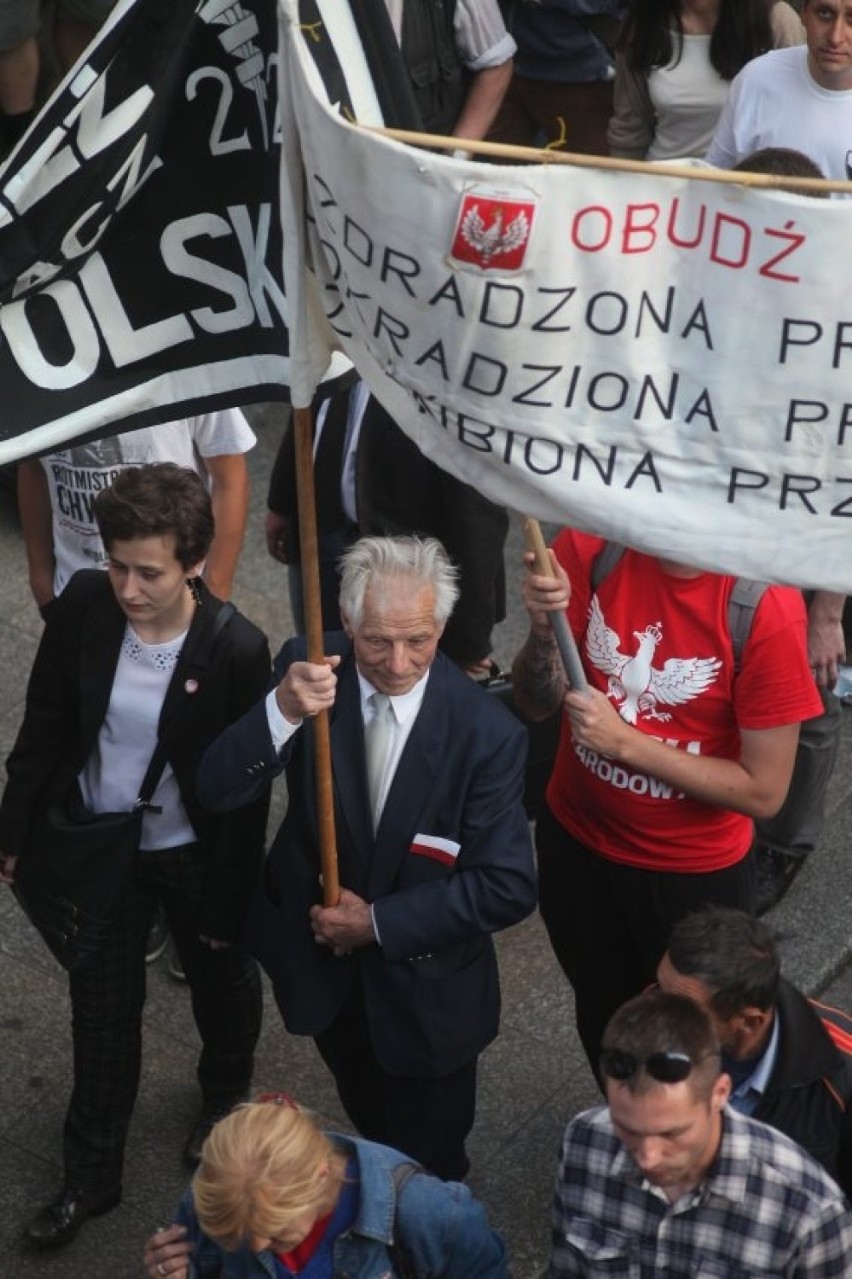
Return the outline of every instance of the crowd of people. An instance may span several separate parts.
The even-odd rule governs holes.
[[[845,1276],[852,1264],[852,1018],[810,999],[783,977],[771,930],[759,917],[787,888],[817,841],[841,723],[833,686],[845,654],[841,595],[742,581],[564,528],[541,561],[528,554],[521,592],[530,627],[512,669],[516,716],[488,691],[494,625],[504,614],[506,512],[422,457],[364,383],[358,381],[312,406],[324,643],[318,660],[304,640],[293,436],[286,432],[269,482],[268,552],[287,566],[297,635],[266,637],[228,602],[246,526],[251,428],[234,409],[72,446],[20,464],[17,489],[32,590],[44,623],[0,806],[0,873],[68,969],[74,1078],[63,1132],[63,1184],[25,1227],[30,1247],[56,1249],[122,1201],[125,1145],[140,1078],[146,961],[158,910],[167,921],[200,1036],[200,1109],[182,1150],[195,1175],[171,1225],[150,1235],[143,1258],[148,1277],[508,1276],[506,1245],[466,1186],[480,1055],[499,1033],[500,983],[493,936],[539,909],[555,956],[574,992],[578,1035],[605,1103],[569,1119],[556,1174],[550,1276],[696,1275]],[[843,121],[852,101],[852,3],[845,0],[514,0],[386,0],[424,129],[652,161],[688,157],[728,168],[847,178]],[[136,848],[85,948],[63,949],[24,882],[56,870],[51,832],[136,812]],[[285,1093],[249,1100],[262,1011],[260,966],[288,1032],[313,1039],[355,1135],[325,1132]],[[0,112],[7,146],[25,129],[39,90],[39,7],[0,2]],[[549,782],[532,830],[524,804],[527,732],[520,717],[561,722]],[[72,59],[113,6],[64,0],[54,11],[58,55]],[[553,616],[568,618],[589,688],[571,687],[554,636]],[[333,804],[340,891],[323,882],[321,810]],[[265,850],[271,786],[286,774],[287,814]],[[318,777],[316,740],[328,741],[333,785]],[[90,860],[78,879],[102,888],[106,869]]]

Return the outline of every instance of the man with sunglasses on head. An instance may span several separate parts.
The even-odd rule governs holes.
[[[687,997],[652,991],[624,1005],[609,1022],[604,1035],[599,1067],[609,1105],[579,1114],[566,1128],[554,1204],[550,1279],[584,1276],[740,1279],[758,1275],[776,1279],[839,1279],[848,1274],[852,1247],[852,1218],[840,1189],[813,1159],[786,1137],[756,1120],[737,1114],[727,1105],[732,1081],[721,1069],[721,1053],[711,1022],[704,1010]]]

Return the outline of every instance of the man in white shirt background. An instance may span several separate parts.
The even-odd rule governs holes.
[[[784,147],[797,149],[812,159],[827,178],[849,179],[852,148],[852,2],[848,0],[804,0],[801,16],[806,32],[806,45],[774,50],[748,63],[734,80],[706,158],[711,165],[729,169],[753,151],[768,147]]]
[[[240,409],[227,410],[115,435],[86,444],[73,443],[64,449],[39,458],[24,459],[18,466],[18,500],[33,595],[41,611],[62,591],[70,576],[80,568],[106,567],[106,557],[92,512],[92,499],[121,469],[167,459],[196,470],[208,482],[217,530],[205,568],[205,580],[212,593],[223,600],[229,597],[246,525],[249,490],[246,456],[256,439]]]

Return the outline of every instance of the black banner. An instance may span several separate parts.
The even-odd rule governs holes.
[[[418,130],[423,128],[409,75],[403,61],[384,0],[348,0],[355,29],[363,50],[365,66],[378,102],[383,122],[388,127]],[[336,47],[334,33],[327,27],[317,0],[298,0],[299,19],[306,46],[316,62],[329,99],[347,119],[354,119],[358,116],[353,104],[354,86],[361,68],[349,61]]]
[[[277,114],[278,41],[276,0],[138,0],[109,23],[82,63],[49,102],[0,174],[0,461],[51,448],[71,438],[95,436],[225,407],[288,396],[289,350],[278,196],[280,136]]]

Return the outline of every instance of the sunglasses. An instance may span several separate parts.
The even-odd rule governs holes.
[[[655,1081],[663,1083],[678,1083],[688,1078],[694,1066],[700,1061],[710,1056],[719,1056],[718,1051],[710,1051],[694,1059],[684,1052],[676,1051],[662,1051],[651,1054],[643,1060],[632,1053],[613,1048],[603,1048],[600,1057],[600,1067],[602,1073],[617,1081],[625,1081],[634,1077],[640,1070],[644,1070]]]

